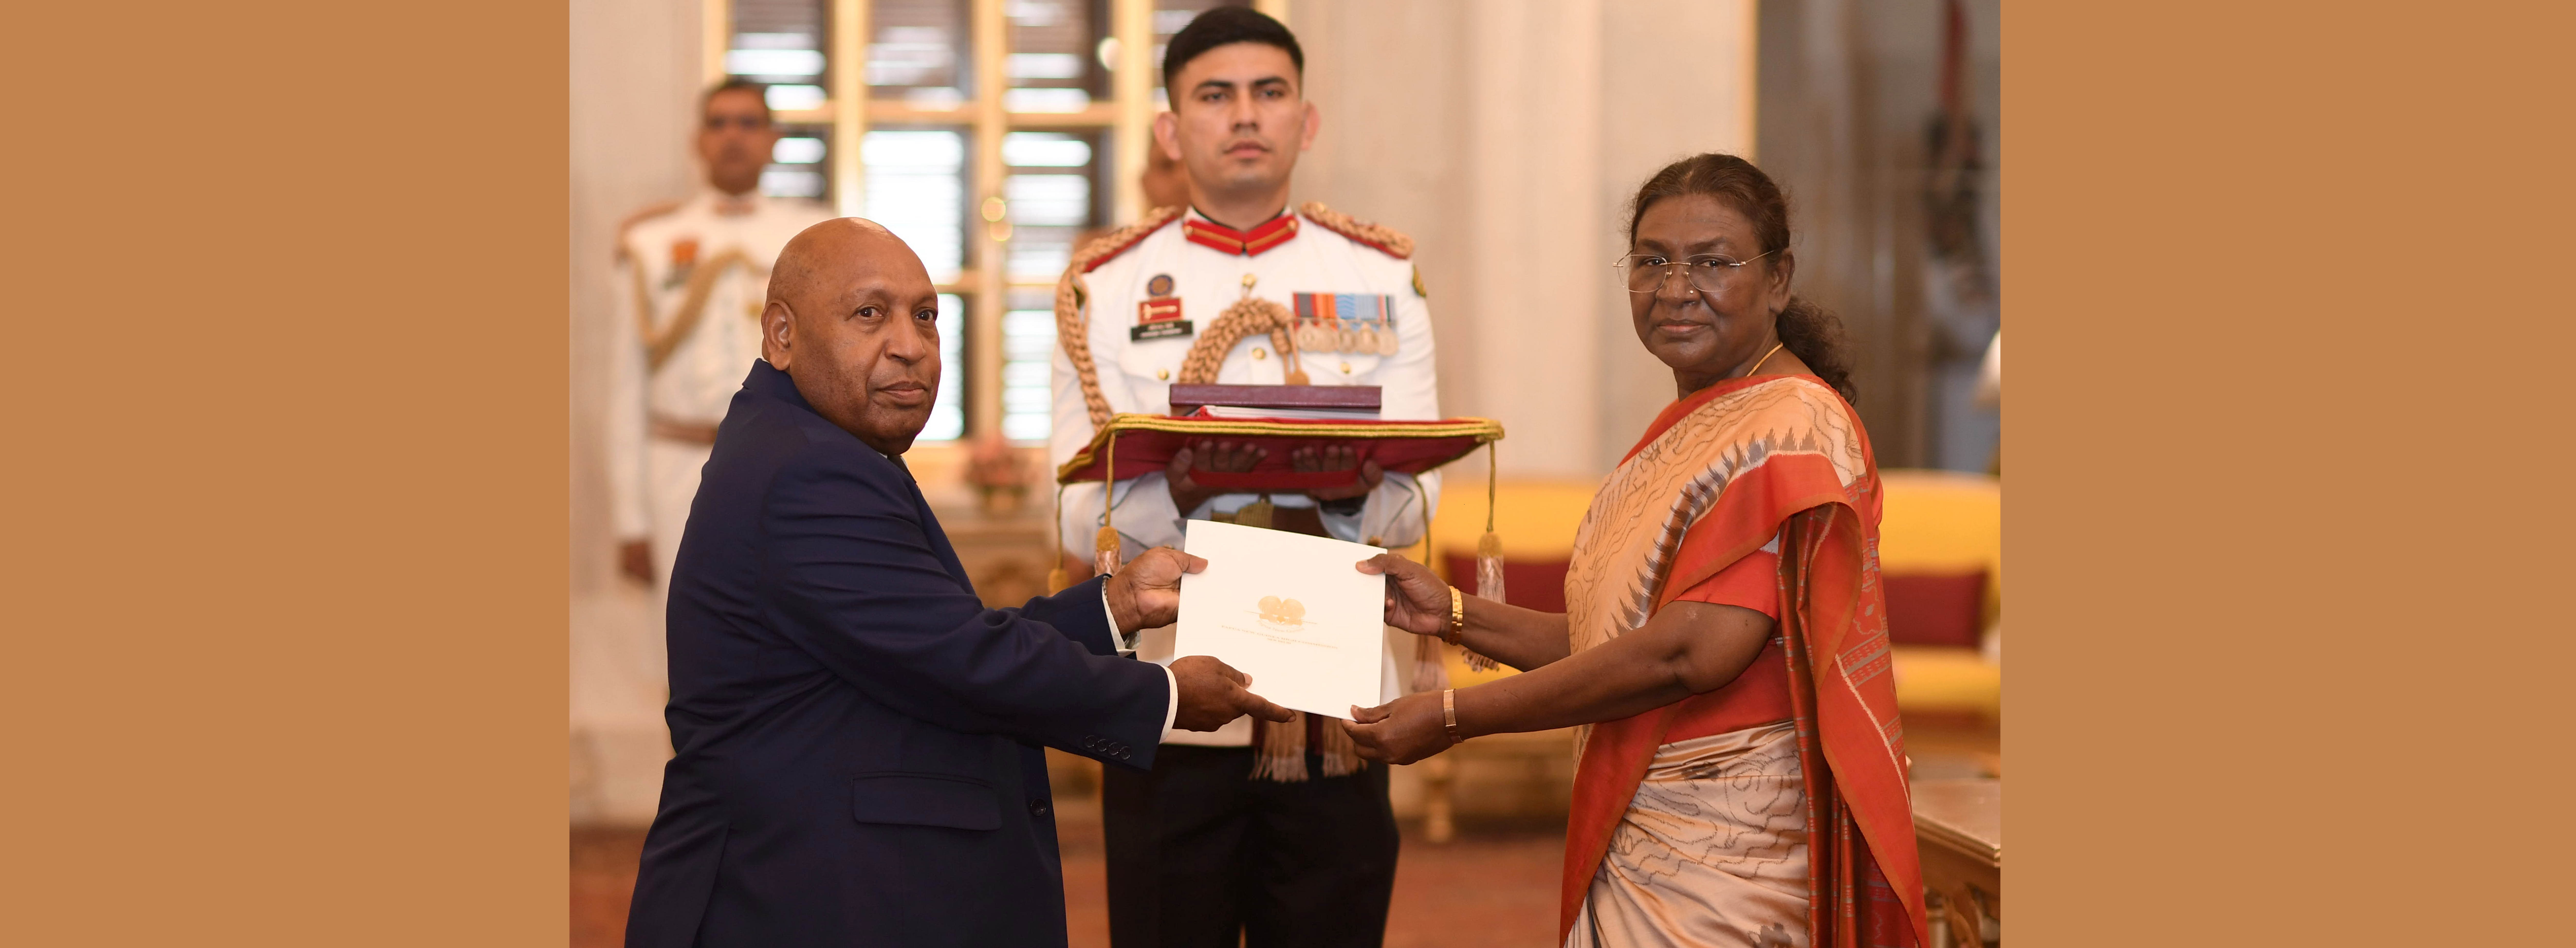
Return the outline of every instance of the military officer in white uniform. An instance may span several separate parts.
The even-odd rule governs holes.
[[[630,219],[619,234],[613,292],[617,307],[607,416],[613,525],[620,544],[620,571],[659,590],[666,588],[686,517],[725,408],[760,351],[757,320],[765,298],[769,270],[790,238],[831,215],[818,203],[765,197],[757,189],[778,138],[761,85],[735,79],[705,93],[696,144],[708,187],[684,201],[648,209]]]
[[[1315,205],[1287,207],[1293,162],[1317,131],[1317,112],[1299,95],[1303,55],[1286,27],[1248,8],[1220,8],[1200,16],[1170,41],[1163,70],[1173,111],[1157,117],[1157,145],[1188,172],[1189,209],[1167,209],[1081,250],[1067,275],[1081,300],[1061,294],[1050,458],[1059,466],[1089,443],[1107,413],[1168,413],[1169,385],[1183,379],[1185,358],[1224,310],[1249,296],[1272,301],[1296,316],[1294,352],[1281,352],[1268,331],[1248,333],[1223,355],[1209,383],[1282,385],[1300,371],[1308,385],[1380,385],[1382,419],[1438,419],[1433,333],[1408,238]],[[1386,768],[1341,755],[1339,728],[1301,715],[1290,728],[1239,721],[1211,734],[1170,733],[1151,774],[1104,773],[1112,942],[1115,946],[1378,945],[1382,941],[1398,840],[1386,795]],[[1088,555],[1107,511],[1125,559],[1157,546],[1181,546],[1186,519],[1227,519],[1399,548],[1419,540],[1438,499],[1439,476],[1385,472],[1342,451],[1294,457],[1301,470],[1352,470],[1351,486],[1303,493],[1222,493],[1196,485],[1190,471],[1244,470],[1256,459],[1248,445],[1202,443],[1156,475],[1066,487],[1062,525],[1067,552]],[[1411,690],[1419,637],[1389,632],[1383,685],[1392,695]],[[1137,645],[1139,659],[1171,661],[1172,628],[1145,631]]]

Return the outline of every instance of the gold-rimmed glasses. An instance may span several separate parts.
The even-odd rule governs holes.
[[[1752,258],[1738,260],[1722,255],[1696,255],[1680,260],[1672,260],[1657,254],[1633,254],[1621,257],[1612,264],[1621,284],[1632,293],[1647,294],[1656,292],[1664,282],[1668,273],[1677,268],[1686,273],[1686,284],[1701,292],[1718,293],[1739,269],[1776,251],[1767,251]]]

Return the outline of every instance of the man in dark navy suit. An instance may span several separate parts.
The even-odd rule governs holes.
[[[1284,722],[1291,713],[1244,690],[1249,679],[1209,657],[1181,658],[1166,669],[1129,658],[1118,646],[1128,635],[1175,621],[1179,578],[1206,563],[1165,547],[1112,574],[1012,609],[985,609],[901,458],[927,420],[940,374],[936,292],[917,256],[886,230],[848,217],[813,226],[791,241],[774,267],[761,325],[763,354],[725,414],[677,553],[668,606],[672,759],[644,852],[627,931],[628,946],[1062,946],[1066,940],[1060,864],[1042,745],[1144,770],[1168,728],[1210,731],[1243,714]]]

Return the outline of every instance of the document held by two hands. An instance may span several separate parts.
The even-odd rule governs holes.
[[[1377,547],[1309,535],[1203,520],[1187,522],[1184,550],[1209,562],[1202,572],[1182,576],[1174,655],[1209,655],[1252,677],[1251,691],[1285,708],[1348,720],[1351,708],[1382,704],[1381,665],[1385,653],[1384,576],[1359,573],[1356,563],[1385,551]]]

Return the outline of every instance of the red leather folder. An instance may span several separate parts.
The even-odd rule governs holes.
[[[1274,419],[1223,419],[1119,413],[1096,433],[1093,442],[1057,469],[1059,483],[1124,479],[1164,471],[1177,451],[1201,440],[1257,443],[1269,452],[1253,471],[1235,473],[1195,471],[1191,478],[1202,485],[1227,489],[1292,491],[1343,486],[1355,478],[1353,471],[1295,472],[1289,454],[1300,447],[1353,446],[1362,461],[1374,460],[1386,471],[1417,474],[1445,465],[1487,442],[1502,439],[1504,430],[1496,421],[1480,418],[1410,421]]]

